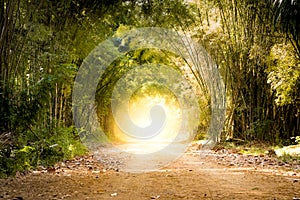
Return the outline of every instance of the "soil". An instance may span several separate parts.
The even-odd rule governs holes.
[[[73,160],[62,162],[52,167],[46,169],[42,168],[36,171],[32,171],[26,174],[19,174],[14,178],[0,179],[0,199],[32,199],[36,200],[41,199],[76,199],[80,200],[87,199],[93,199],[97,200],[108,199],[120,200],[135,199],[213,199],[268,199],[272,200],[276,199],[280,200],[285,199],[293,200],[300,199],[300,167],[296,162],[286,163],[278,161],[271,156],[266,155],[252,156],[240,154],[236,152],[223,149],[212,150],[205,153],[195,148],[191,147],[183,156],[167,166],[160,169],[148,172],[138,173],[127,172],[122,170],[122,165],[124,161],[119,161],[114,158],[101,160],[94,154],[76,158]]]

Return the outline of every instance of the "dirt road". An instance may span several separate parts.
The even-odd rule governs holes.
[[[32,172],[24,176],[21,175],[16,178],[4,179],[0,180],[0,199],[76,199],[80,200],[85,199],[91,199],[100,200],[104,199],[125,200],[130,199],[134,200],[139,199],[213,199],[268,199],[272,200],[276,199],[280,200],[284,199],[291,200],[300,199],[300,175],[299,171],[287,171],[280,168],[248,166],[238,166],[218,161],[214,152],[204,156],[194,151],[189,151],[179,159],[168,166],[156,171],[144,173],[132,173],[119,171],[116,164],[109,168],[113,170],[108,170],[106,166],[100,164],[93,158],[88,156],[70,161],[60,163],[54,168]]]

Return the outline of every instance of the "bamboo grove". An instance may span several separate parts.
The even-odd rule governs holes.
[[[291,137],[299,135],[300,122],[299,111],[299,53],[299,42],[298,38],[299,32],[299,16],[294,15],[299,9],[299,2],[291,1],[216,1],[215,4],[218,9],[218,13],[221,25],[221,36],[218,36],[219,41],[212,53],[224,71],[224,76],[226,80],[229,101],[226,125],[228,129],[227,137],[235,137],[246,140],[254,140],[271,141],[277,143],[282,139],[287,140]],[[285,5],[289,7],[290,16],[281,16],[287,12]]]
[[[252,0],[195,0],[191,1],[175,0],[136,0],[120,1],[99,0],[74,1],[68,0],[58,1],[42,0],[38,1],[22,0],[0,0],[0,159],[0,173],[12,174],[18,170],[23,170],[42,164],[50,164],[60,159],[73,156],[83,151],[73,125],[71,96],[75,76],[83,60],[98,43],[113,35],[121,28],[148,27],[163,27],[181,31],[187,34],[204,46],[218,65],[226,86],[227,98],[227,114],[222,139],[238,139],[246,141],[260,140],[277,144],[288,144],[291,137],[300,135],[300,45],[299,38],[300,0],[268,0],[264,1]],[[12,167],[13,163],[19,159],[19,167]],[[56,149],[51,147],[60,142],[61,147]],[[70,144],[81,151],[71,151]],[[104,122],[108,119],[99,119]],[[51,161],[46,159],[52,157]]]

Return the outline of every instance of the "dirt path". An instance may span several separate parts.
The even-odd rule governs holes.
[[[220,161],[219,158],[230,157],[234,154],[222,154],[213,152],[203,156],[197,152],[192,150],[187,152],[184,156],[168,166],[156,171],[144,173],[132,173],[119,171],[117,161],[109,161],[113,163],[109,165],[106,159],[106,166],[102,165],[93,158],[88,156],[59,164],[54,168],[50,168],[46,170],[32,172],[26,175],[11,179],[4,179],[0,180],[0,199],[93,199],[97,200],[108,199],[134,199],[213,199],[287,199],[300,199],[300,174],[297,170],[286,172],[287,168],[270,167],[261,165],[261,167],[245,165],[241,167],[237,164],[230,162]],[[248,160],[253,159],[249,157]]]

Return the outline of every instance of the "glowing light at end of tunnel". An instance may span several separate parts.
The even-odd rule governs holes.
[[[166,120],[164,125],[158,134],[150,138],[144,139],[137,137],[132,137],[122,131],[116,123],[112,123],[113,129],[113,133],[117,141],[119,141],[122,143],[135,143],[138,149],[137,153],[143,154],[147,153],[151,153],[159,151],[163,149],[168,145],[174,142],[175,138],[184,138],[186,136],[178,137],[178,134],[183,134],[180,131],[182,119],[180,107],[178,103],[175,98],[167,97],[163,97],[160,95],[150,95],[148,96],[135,98],[130,100],[128,107],[129,115],[133,123],[140,127],[145,127],[151,124],[150,110],[155,106],[160,105],[165,112],[166,116]],[[117,111],[118,114],[115,116],[115,120],[124,120],[122,113]],[[154,115],[153,118],[161,118],[161,116]],[[123,150],[126,151],[126,149]]]

